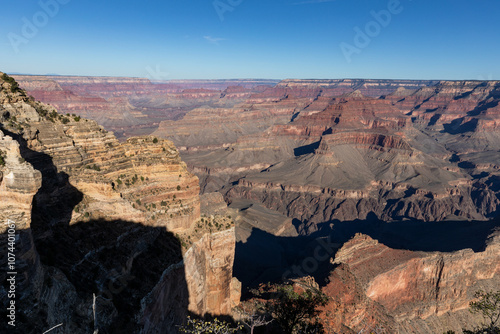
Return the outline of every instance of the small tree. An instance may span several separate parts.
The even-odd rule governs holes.
[[[327,296],[317,289],[309,286],[303,293],[296,292],[292,285],[270,285],[265,292],[266,287],[262,287],[258,290],[252,292],[257,295],[261,295],[264,293],[270,293],[271,298],[266,302],[266,310],[276,321],[280,326],[284,333],[290,334],[294,333],[324,333],[323,327],[317,318],[320,313],[319,307],[325,306],[328,300]]]
[[[486,320],[482,328],[472,331],[464,330],[464,333],[470,334],[473,333],[480,333],[495,334],[500,333],[500,329],[498,325],[500,318],[500,291],[494,292],[487,292],[480,290],[475,293],[475,298],[478,300],[472,301],[469,305],[470,307],[469,312],[476,314],[481,314]]]
[[[256,300],[241,303],[237,308],[233,309],[242,316],[241,320],[250,330],[250,334],[254,334],[254,329],[258,327],[265,326],[271,323],[274,319],[271,318],[269,314],[266,313],[266,308],[264,303]]]
[[[179,328],[180,333],[197,334],[229,334],[236,333],[242,327],[240,326],[235,328],[230,326],[227,322],[218,320],[217,318],[212,321],[206,321],[194,319],[188,316],[186,325]]]
[[[469,303],[469,312],[476,314],[481,314],[486,320],[482,327],[472,330],[462,329],[464,334],[500,334],[500,329],[498,325],[500,318],[500,291],[494,292],[487,292],[480,290],[474,294],[476,300]],[[455,334],[455,331],[450,330],[442,334]]]

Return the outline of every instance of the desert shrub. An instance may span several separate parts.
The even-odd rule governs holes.
[[[462,329],[464,334],[500,334],[500,328],[498,325],[500,321],[500,291],[492,292],[487,292],[480,290],[475,293],[475,300],[469,303],[469,311],[474,314],[481,314],[485,320],[482,326],[472,330]],[[455,334],[453,330],[449,330],[442,334]]]
[[[0,152],[0,166],[5,166],[5,152],[4,154],[1,150]]]
[[[241,326],[233,327],[225,321],[218,320],[216,317],[213,321],[206,321],[194,319],[188,316],[186,325],[179,328],[180,333],[197,334],[229,334],[238,332],[239,329],[241,329]]]
[[[311,333],[320,334],[324,333],[324,329],[318,318],[320,312],[319,308],[326,305],[328,300],[327,296],[317,289],[311,287],[300,293],[295,291],[293,285],[285,284],[283,285],[276,284],[272,285],[262,286],[258,289],[251,292],[258,297],[268,295],[271,297],[264,303],[264,308],[281,328],[284,333]]]
[[[18,92],[22,92],[22,90],[19,86],[15,79],[4,73],[2,76],[2,80],[9,83],[11,86],[10,90],[11,90],[12,93]]]
[[[487,292],[480,290],[475,293],[476,300],[471,302],[469,305],[469,310],[471,313],[478,314],[482,315],[485,320],[482,326],[471,331],[463,329],[464,334],[500,334],[500,328],[498,325],[500,321],[500,291],[492,292]]]

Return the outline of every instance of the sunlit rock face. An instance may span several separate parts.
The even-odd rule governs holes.
[[[115,136],[94,121],[71,115],[60,114],[52,107],[29,98],[22,90],[11,89],[11,83],[0,80],[2,85],[0,92],[0,156],[0,216],[2,223],[9,219],[15,222],[18,235],[17,241],[19,305],[20,314],[19,326],[25,333],[40,332],[62,322],[66,332],[86,333],[95,329],[92,311],[93,300],[100,313],[96,321],[98,329],[150,333],[162,328],[175,333],[189,312],[201,314],[229,314],[232,300],[240,299],[237,291],[231,287],[234,255],[234,229],[206,235],[192,245],[185,245],[176,234],[189,235],[200,220],[200,203],[198,177],[189,172],[172,142],[153,136],[129,138],[121,144]],[[2,224],[2,240],[7,238],[7,225]],[[2,287],[0,294],[5,301],[6,290]],[[203,270],[192,265],[203,263]],[[177,301],[166,306],[166,301]]]
[[[365,235],[358,234],[343,246],[332,260],[338,266],[331,272],[327,285],[321,289],[332,298],[322,314],[322,318],[332,329],[354,334],[362,330],[378,330],[385,333],[436,333],[451,330],[459,331],[463,328],[470,328],[483,322],[482,317],[468,311],[470,301],[474,300],[474,293],[478,290],[496,291],[500,289],[500,259],[499,254],[500,240],[498,231],[490,235],[485,251],[477,252],[467,249],[449,253],[434,252],[434,253],[392,249]]]

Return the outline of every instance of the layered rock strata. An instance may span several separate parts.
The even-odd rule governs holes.
[[[75,116],[58,114],[55,109],[27,97],[22,90],[12,88],[12,83],[2,81],[0,119],[3,129],[0,138],[0,196],[1,218],[15,220],[19,231],[19,271],[29,279],[19,282],[19,328],[27,333],[40,332],[60,323],[65,331],[79,333],[96,329],[146,333],[157,332],[157,328],[167,328],[167,332],[175,332],[189,312],[202,316],[206,313],[229,314],[231,301],[239,298],[231,281],[234,255],[234,229],[228,228],[221,232],[203,235],[199,241],[188,247],[172,233],[189,234],[195,223],[200,224],[200,204],[198,178],[189,172],[172,142],[152,137],[133,137],[122,143],[95,122]],[[169,308],[164,305],[165,300],[177,300]],[[92,303],[98,309],[97,316],[93,320]]]
[[[325,324],[331,329],[345,333],[356,333],[362,330],[390,333],[440,333],[449,330],[460,332],[462,328],[471,328],[482,323],[482,317],[468,311],[470,301],[474,299],[474,292],[481,289],[491,291],[500,290],[499,231],[492,233],[484,251],[475,253],[470,249],[449,253],[431,253],[392,249],[365,235],[359,234],[345,244],[336,255],[334,261],[337,266],[330,275],[328,284],[321,289],[331,298],[322,315]]]
[[[15,76],[21,87],[37,99],[47,104],[53,105],[62,113],[76,114],[97,121],[107,129],[113,131],[121,138],[139,135],[149,134],[156,129],[162,120],[179,118],[192,109],[205,105],[230,107],[236,103],[241,102],[253,93],[258,92],[268,85],[274,85],[278,81],[268,80],[188,80],[158,81],[136,78],[90,77],[50,76]]]

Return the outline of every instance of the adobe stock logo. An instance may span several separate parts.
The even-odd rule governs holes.
[[[216,0],[212,3],[215,10],[218,15],[221,22],[224,21],[224,14],[227,12],[231,12],[244,1],[242,0]]]
[[[38,3],[41,9],[32,16],[31,20],[26,17],[22,17],[21,22],[22,20],[23,25],[21,29],[21,34],[17,34],[11,31],[7,36],[13,49],[17,53],[21,52],[19,48],[21,44],[27,44],[38,34],[40,29],[44,27],[49,23],[50,19],[55,17],[59,13],[60,5],[68,4],[71,0],[40,0]]]
[[[362,50],[369,46],[369,45],[373,39],[380,35],[382,29],[387,27],[391,22],[393,17],[401,13],[404,8],[401,4],[400,0],[388,0],[387,9],[383,9],[379,11],[372,10],[370,13],[373,19],[366,23],[363,30],[358,25],[353,28],[355,35],[353,39],[353,45],[345,42],[340,43],[340,48],[347,62],[351,64],[353,54],[360,54]]]
[[[332,258],[341,245],[336,243],[333,243],[330,236],[329,236],[325,238],[320,238],[316,239],[317,245],[314,250],[312,255],[302,260],[301,265],[294,265],[288,270],[283,273],[282,277],[282,281],[285,281],[291,277],[302,277],[313,274],[315,272],[320,268],[320,264]]]

